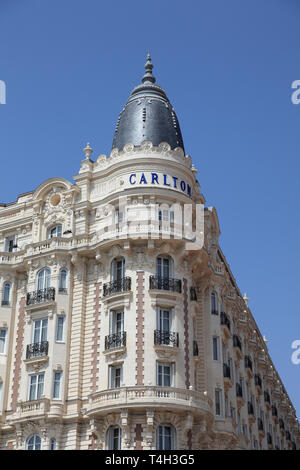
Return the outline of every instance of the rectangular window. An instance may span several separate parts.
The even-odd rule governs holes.
[[[222,391],[217,389],[215,391],[215,410],[216,416],[222,416]]]
[[[109,369],[109,376],[110,374],[109,380],[110,388],[112,388],[112,389],[121,387],[122,383],[122,374],[123,376],[122,370],[122,366],[120,365],[118,366],[110,366]]]
[[[59,316],[57,317],[56,332],[56,341],[61,342],[65,341],[64,340],[64,329],[65,317],[63,316]]]
[[[0,381],[0,405],[1,403],[2,397],[2,393],[3,383],[4,382]],[[1,407],[0,409],[1,411]]]
[[[170,387],[174,386],[174,371],[175,365],[173,364],[167,364],[157,363],[157,385],[163,387]]]
[[[218,361],[219,361],[219,338],[217,337],[213,337],[213,360]]]
[[[124,330],[124,312],[122,311],[113,311],[111,312],[110,323],[110,334],[115,334],[122,333]]]
[[[8,252],[13,252],[15,247],[16,243],[15,237],[8,237],[10,238],[6,238],[5,243],[5,251]]]
[[[60,399],[61,397],[61,386],[62,372],[54,372],[53,383],[53,399]]]
[[[0,329],[0,354],[5,354],[6,352],[6,338],[7,330],[5,329]]]
[[[43,396],[44,390],[44,373],[40,373],[42,374],[38,374],[32,375],[30,377],[29,398],[30,401],[39,399]]]
[[[33,333],[33,343],[40,343],[46,341],[47,341],[47,337],[48,319],[46,318],[38,320],[34,320]]]

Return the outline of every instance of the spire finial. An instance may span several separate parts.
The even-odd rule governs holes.
[[[145,65],[145,73],[142,79],[142,83],[148,82],[153,83],[157,82],[156,81],[155,77],[152,74],[153,65],[151,61],[150,51],[149,53],[148,51],[147,57],[147,61]]]

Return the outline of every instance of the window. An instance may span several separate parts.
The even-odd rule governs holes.
[[[173,426],[169,425],[162,425],[158,427],[157,432],[157,437],[156,435],[157,441],[157,450],[174,450],[176,449],[175,436],[175,430]]]
[[[11,284],[9,283],[5,283],[3,287],[3,293],[2,302],[2,306],[9,306],[10,302],[10,296]]]
[[[62,293],[67,293],[67,271],[66,269],[62,269],[60,272],[59,281],[59,292]]]
[[[16,241],[15,237],[9,237],[5,239],[5,248],[4,248],[6,252],[13,252],[16,247]]]
[[[175,364],[167,364],[157,363],[157,385],[163,387],[170,387],[174,386],[174,374]]]
[[[61,316],[57,316],[56,331],[56,341],[59,342],[64,342],[64,332],[65,316],[59,315]]]
[[[123,332],[124,330],[124,312],[122,311],[113,311],[111,312],[110,321],[110,334],[118,334]]]
[[[0,381],[0,403],[1,405],[2,395],[3,383],[4,382]]]
[[[112,261],[112,268],[111,273],[112,281],[115,281],[120,282],[125,276],[125,259],[123,258],[117,258]]]
[[[50,286],[51,272],[49,268],[44,268],[38,272],[37,279],[37,290],[41,290],[49,288]]]
[[[217,294],[214,292],[212,292],[211,295],[211,314],[219,315],[218,314],[218,303]]]
[[[47,341],[47,337],[48,319],[46,318],[42,319],[39,319],[34,321],[33,330],[33,338],[32,342],[35,343],[41,343]]]
[[[219,338],[217,337],[213,337],[213,360],[215,361],[219,361]]]
[[[49,451],[50,450],[56,450],[56,440],[55,438],[51,438],[50,441]]]
[[[106,443],[107,450],[121,450],[121,445],[122,433],[121,429],[117,426],[110,426],[107,432]]]
[[[163,332],[168,332],[172,331],[173,318],[172,311],[171,309],[166,309],[158,308],[157,323],[157,329]]]
[[[215,412],[216,416],[222,416],[222,391],[218,389],[216,389],[215,392]]]
[[[44,373],[40,373],[42,374],[38,374],[32,375],[30,377],[29,398],[30,402],[32,400],[36,400],[41,398],[44,392]]]
[[[6,352],[6,340],[7,330],[5,329],[0,329],[0,354],[5,354]]]
[[[173,261],[171,257],[167,256],[165,257],[161,256],[157,258],[157,264],[156,269],[158,278],[169,278],[173,276]]]
[[[26,447],[28,451],[29,450],[41,450],[41,439],[39,435],[35,434],[36,435],[33,435],[29,438],[28,438]]]
[[[61,386],[62,372],[54,372],[53,383],[53,399],[60,399],[61,397]]]
[[[122,365],[117,365],[119,366],[110,366],[109,369],[109,375],[110,375],[109,379],[110,388],[112,388],[112,389],[121,387],[122,383],[122,377],[123,373],[122,369]]]
[[[57,226],[51,228],[48,232],[48,238],[61,237],[62,235],[62,227],[61,225],[57,225]]]

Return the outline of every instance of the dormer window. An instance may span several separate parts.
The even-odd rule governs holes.
[[[52,227],[48,232],[48,238],[62,237],[62,226],[60,225],[59,225]]]

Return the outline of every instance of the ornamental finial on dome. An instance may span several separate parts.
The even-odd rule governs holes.
[[[146,71],[142,79],[142,83],[150,82],[151,83],[155,83],[156,81],[155,77],[152,74],[153,65],[151,61],[150,51],[149,53],[148,51],[147,57],[147,61],[145,65],[145,71]]]

